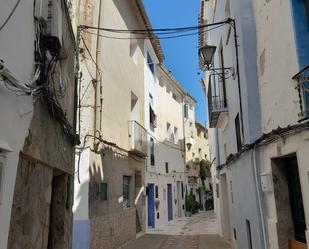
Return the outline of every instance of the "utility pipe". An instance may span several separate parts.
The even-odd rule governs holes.
[[[260,213],[260,217],[262,225],[262,231],[263,237],[264,249],[267,249],[267,245],[266,230],[264,218],[264,214],[262,205],[260,189],[259,181],[258,177],[259,175],[259,171],[257,167],[256,158],[256,146],[254,146],[252,150],[252,158],[254,170],[255,182],[256,192],[257,190],[258,204]]]

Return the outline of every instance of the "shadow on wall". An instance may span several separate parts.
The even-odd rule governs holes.
[[[134,239],[136,235],[136,228],[137,224],[144,224],[140,214],[138,222],[136,218],[137,208],[139,213],[143,213],[143,202],[139,203],[136,208],[134,204],[134,200],[137,194],[134,185],[136,188],[136,175],[141,175],[144,168],[144,160],[135,158],[135,160],[125,152],[105,145],[98,153],[90,152],[89,160],[83,163],[87,162],[91,165],[80,165],[80,169],[87,167],[86,174],[89,174],[89,178],[85,180],[81,175],[82,183],[77,189],[78,193],[75,194],[75,213],[80,215],[85,219],[74,220],[74,234],[73,249],[93,248],[112,249],[120,246],[129,240]],[[124,177],[127,177],[129,186],[127,196],[129,196],[129,201],[125,197]],[[142,180],[140,180],[140,185],[142,184]]]

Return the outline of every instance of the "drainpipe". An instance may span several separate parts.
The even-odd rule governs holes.
[[[239,98],[240,112],[241,130],[242,132],[243,142],[244,144],[244,130],[243,111],[242,104],[241,85],[240,81],[239,62],[239,55],[238,46],[239,48],[237,37],[238,39],[236,24],[235,19],[229,19],[229,21],[234,31],[234,41],[235,45],[236,61],[236,65],[237,81]]]
[[[262,233],[263,237],[264,249],[268,249],[267,244],[266,229],[264,217],[264,211],[262,205],[261,195],[259,181],[258,177],[260,174],[260,173],[257,167],[256,156],[256,146],[254,146],[252,150],[252,161],[254,169],[255,183],[258,200],[258,207],[259,207],[261,223],[262,227]]]
[[[99,50],[101,38],[100,40],[101,15],[102,9],[102,0],[100,0],[99,3],[98,23],[97,24],[98,29],[97,30],[96,52],[96,74],[95,78],[96,80],[94,83],[94,123],[93,127],[94,131],[93,130],[94,140],[94,149],[95,147],[96,141],[97,121],[97,108],[98,88],[98,83],[100,80],[100,93],[102,92],[101,79],[101,75],[99,67],[99,62],[100,50]],[[100,107],[101,109],[101,105],[100,103]],[[100,124],[101,126],[101,122],[100,120]]]

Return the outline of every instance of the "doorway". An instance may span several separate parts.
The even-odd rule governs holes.
[[[155,228],[155,207],[154,190],[154,184],[148,184],[148,227]]]
[[[168,221],[174,220],[173,219],[173,204],[172,189],[172,184],[167,184],[167,198],[168,214]]]
[[[284,157],[275,159],[272,160],[272,168],[274,183],[274,190],[278,220],[277,224],[279,248],[288,248],[292,249],[297,248],[306,248],[306,235],[305,237],[306,225],[302,195],[297,158],[295,154]]]

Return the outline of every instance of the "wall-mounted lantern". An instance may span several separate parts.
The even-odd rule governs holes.
[[[206,45],[200,48],[199,49],[199,55],[202,61],[202,62],[206,69],[206,71],[209,71],[211,75],[216,75],[220,78],[229,78],[232,74],[233,78],[235,74],[233,67],[215,68],[213,66],[213,58],[217,47],[212,45]]]
[[[216,46],[209,45],[205,45],[199,49],[199,56],[200,56],[202,60],[204,65],[206,66],[207,70],[209,70],[212,66],[213,61],[213,57],[215,53],[216,49]]]

